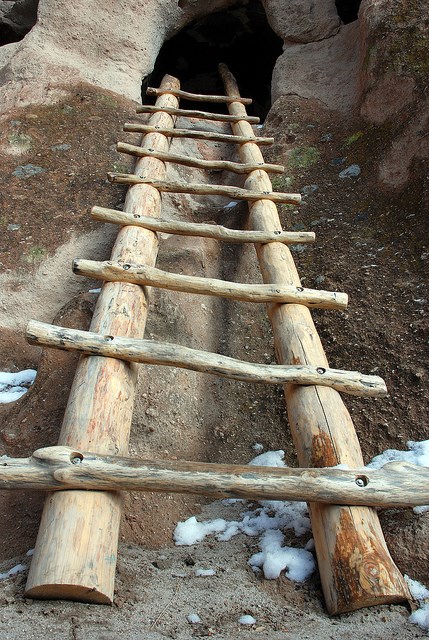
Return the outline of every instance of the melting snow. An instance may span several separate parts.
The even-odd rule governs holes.
[[[188,613],[187,619],[190,624],[196,624],[201,623],[201,618],[195,613],[190,613],[189,615]]]
[[[310,539],[303,549],[283,546],[284,540],[282,529],[293,529],[297,538],[311,529],[306,504],[301,502],[262,501],[256,510],[242,511],[240,520],[227,520],[220,518],[212,521],[198,522],[194,516],[183,522],[178,523],[174,533],[175,545],[190,545],[200,542],[208,535],[216,534],[218,540],[225,541],[240,533],[250,536],[260,536],[259,541],[260,552],[253,555],[248,561],[255,572],[263,571],[265,577],[269,579],[277,578],[283,570],[289,579],[300,582],[304,581],[313,573],[315,566],[314,558],[310,550],[314,548],[314,540]],[[366,466],[369,468],[380,468],[390,461],[403,460],[421,466],[429,466],[429,440],[418,442],[411,441],[407,443],[409,451],[388,450],[377,456]],[[424,629],[429,629],[429,589],[406,575],[405,577],[413,597],[421,606],[411,614],[410,621]],[[263,466],[284,467],[284,451],[268,451],[255,457],[249,464]],[[240,624],[253,624],[257,621],[251,616],[243,616],[239,620]],[[414,512],[420,513],[424,510],[429,510],[428,507],[415,507]],[[233,504],[241,500],[223,500],[224,505]],[[253,446],[256,451],[260,450],[259,446]]]
[[[31,368],[20,372],[13,373],[9,372],[0,372],[0,404],[12,402],[17,400],[27,392],[29,388],[34,382],[37,372]]]
[[[26,565],[22,564],[17,564],[8,571],[4,573],[0,573],[0,580],[4,580],[17,574],[26,571],[27,567]]]
[[[373,458],[373,460],[366,466],[369,468],[379,469],[385,464],[394,461],[405,461],[420,466],[429,467],[429,440],[417,442],[413,441],[407,441],[408,451],[404,451],[391,449],[387,450]],[[429,505],[415,506],[413,510],[416,514],[420,514],[429,511]]]
[[[250,536],[260,536],[260,552],[250,558],[249,563],[256,571],[263,570],[265,577],[269,579],[277,578],[284,569],[289,578],[296,581],[304,581],[310,576],[315,567],[315,561],[310,551],[306,549],[300,549],[283,546],[284,536],[280,529],[292,529],[296,536],[301,536],[310,530],[310,521],[308,515],[306,503],[298,502],[272,501],[262,501],[257,509],[241,512],[241,520],[227,520],[220,518],[212,521],[198,522],[194,516],[183,522],[178,523],[174,533],[174,539],[177,545],[191,545],[202,541],[207,535],[216,534],[219,541],[228,541],[234,536],[240,533]],[[254,458],[249,464],[261,466],[284,467],[284,450],[266,452]],[[225,500],[225,505],[231,502]]]
[[[429,630],[429,590],[423,585],[417,581],[413,580],[406,575],[404,576],[406,580],[412,596],[419,604],[419,608],[410,615],[410,622],[419,625],[422,629]]]
[[[216,571],[213,569],[207,569],[198,568],[194,571],[196,577],[207,577],[212,576],[216,574]]]

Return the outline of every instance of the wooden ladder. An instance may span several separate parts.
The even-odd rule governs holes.
[[[74,260],[74,272],[104,280],[88,332],[72,330],[32,321],[28,327],[28,340],[34,344],[81,352],[57,447],[40,450],[30,460],[38,468],[38,488],[57,489],[46,500],[26,590],[28,597],[61,598],[104,603],[112,603],[121,505],[120,494],[112,489],[136,488],[165,491],[191,491],[215,495],[311,499],[310,512],[322,584],[328,611],[334,614],[370,605],[403,601],[409,598],[408,588],[388,552],[375,510],[358,504],[381,504],[381,498],[368,493],[389,478],[392,495],[409,475],[398,467],[389,473],[317,469],[342,464],[359,471],[364,465],[358,439],[350,416],[338,392],[372,396],[384,395],[387,391],[381,377],[330,369],[309,309],[313,307],[343,309],[348,301],[344,293],[311,290],[302,287],[288,244],[314,241],[314,233],[283,231],[275,203],[300,203],[300,194],[274,193],[268,174],[284,171],[281,166],[265,163],[260,148],[273,140],[255,135],[251,124],[259,120],[246,115],[247,99],[241,98],[235,79],[224,65],[219,65],[226,92],[226,96],[202,96],[181,91],[178,79],[165,75],[159,89],[148,89],[148,93],[157,97],[155,106],[141,106],[136,112],[152,114],[148,124],[126,124],[123,130],[143,133],[141,146],[118,143],[118,150],[138,157],[134,174],[109,173],[110,182],[129,185],[124,212],[96,207],[91,211],[94,219],[121,225],[109,262]],[[247,381],[284,384],[290,426],[302,470],[252,469],[253,485],[247,467],[190,463],[146,463],[146,481],[131,480],[133,469],[143,473],[142,462],[122,459],[127,453],[137,374],[136,362],[181,367]],[[143,339],[148,305],[143,285],[269,304],[268,311],[273,329],[278,365],[258,365],[173,344],[165,344]],[[213,238],[224,242],[254,242],[264,284],[245,284],[173,274],[155,268],[160,232]],[[161,218],[161,192],[219,195],[249,201],[249,230],[234,230],[215,225],[171,221]],[[246,176],[244,188],[219,185],[173,183],[165,180],[165,161],[206,169],[235,171]],[[172,137],[236,143],[241,162],[209,161],[169,152]],[[174,127],[177,115],[231,123],[232,135]],[[229,115],[179,109],[179,98],[227,103]],[[51,482],[45,480],[49,464]],[[85,488],[110,489],[89,492]],[[394,504],[406,504],[403,496]],[[156,482],[156,469],[163,478]],[[58,491],[66,486],[74,491]]]

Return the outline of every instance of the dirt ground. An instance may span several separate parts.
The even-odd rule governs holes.
[[[387,153],[393,130],[344,119],[307,100],[288,98],[276,102],[262,132],[275,136],[276,144],[264,153],[267,160],[286,163],[286,176],[274,179],[275,189],[301,191],[305,196],[301,207],[280,206],[284,228],[316,231],[316,245],[294,247],[294,255],[304,286],[348,292],[351,301],[347,312],[321,311],[313,313],[332,367],[382,374],[391,393],[386,400],[347,398],[366,461],[387,448],[406,449],[406,441],[429,439],[428,364],[428,308],[427,183],[422,178],[424,167],[414,164],[406,188],[397,192],[380,184],[379,162]],[[134,106],[108,93],[84,88],[61,104],[10,113],[4,124],[0,150],[1,218],[0,370],[38,369],[38,376],[31,391],[13,405],[0,405],[0,453],[25,457],[38,447],[56,444],[77,358],[69,354],[37,350],[24,342],[25,323],[32,318],[82,328],[89,324],[98,283],[71,275],[72,257],[107,258],[117,229],[91,221],[87,210],[93,205],[119,207],[124,199],[124,189],[106,184],[106,170],[126,171],[130,164],[114,147],[116,140],[136,140],[119,132],[123,122],[135,119]],[[0,628],[3,638],[42,638],[49,632],[60,638],[179,638],[206,636],[217,638],[418,638],[426,634],[409,623],[406,607],[381,606],[332,619],[325,613],[318,575],[301,585],[282,578],[273,582],[256,577],[246,563],[256,543],[242,535],[226,543],[211,539],[192,547],[173,547],[172,534],[176,522],[196,513],[200,519],[225,516],[225,505],[185,496],[132,494],[125,497],[114,607],[34,601],[24,598],[25,573],[0,582]],[[288,464],[297,465],[280,388],[244,384],[166,368],[144,367],[141,371],[130,449],[131,455],[243,463],[254,457],[253,444],[285,451]],[[257,362],[274,362],[271,333],[265,308],[153,290],[146,335]],[[253,247],[218,246],[211,241],[162,238],[158,265],[163,269],[240,281],[260,280]],[[27,550],[34,547],[43,500],[39,493],[0,493],[0,574],[19,562],[28,563]],[[427,585],[429,514],[416,515],[410,510],[386,510],[379,513],[389,549],[400,570]],[[195,221],[213,221],[237,228],[246,224],[246,206],[225,210],[226,200],[165,196],[165,214]],[[219,181],[219,176],[169,168],[169,178]],[[31,164],[44,170],[25,178],[12,175],[17,168]],[[340,170],[357,163],[362,171],[358,177],[339,179]],[[258,620],[251,629],[237,625],[239,616],[249,613]],[[216,568],[215,577],[196,578],[194,567]],[[190,626],[185,616],[196,611],[203,623]],[[200,143],[186,151],[208,153]],[[287,543],[302,545],[288,532]]]

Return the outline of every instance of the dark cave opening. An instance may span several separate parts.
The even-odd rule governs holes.
[[[253,103],[249,108],[249,113],[258,116],[264,121],[271,104],[271,78],[274,64],[282,52],[283,41],[272,30],[267,21],[266,15],[260,0],[250,0],[247,4],[234,7],[227,10],[211,14],[190,24],[164,44],[159,54],[152,74],[144,80],[142,87],[142,100],[147,103],[145,92],[147,86],[158,86],[164,74],[168,73],[179,78],[183,90],[196,93],[225,94],[217,69],[218,62],[225,62],[236,76],[242,97],[252,97]],[[183,108],[205,109],[209,111],[225,111],[225,105],[188,103],[182,99],[181,104]]]
[[[22,40],[26,34],[30,32],[37,20],[37,13],[39,0],[15,0],[17,1],[7,3],[10,7],[6,6],[6,8],[0,10],[0,46],[1,46]],[[6,3],[2,3],[4,6]]]
[[[340,18],[344,24],[347,24],[354,21],[358,19],[358,14],[361,2],[361,0],[337,0],[335,1],[337,11]]]

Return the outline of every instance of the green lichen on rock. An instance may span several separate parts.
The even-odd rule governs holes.
[[[9,135],[8,140],[10,144],[16,152],[24,153],[30,150],[32,145],[33,140],[31,136],[24,133],[14,132]]]
[[[290,189],[292,186],[294,181],[292,177],[290,176],[273,176],[271,179],[273,190],[278,191]]]
[[[352,134],[346,138],[343,147],[348,147],[352,145],[357,141],[363,136],[364,136],[364,132],[362,131],[357,131]]]
[[[320,157],[320,153],[318,149],[310,146],[311,147],[299,147],[295,149],[291,152],[289,159],[289,166],[292,168],[306,169],[316,164]]]

